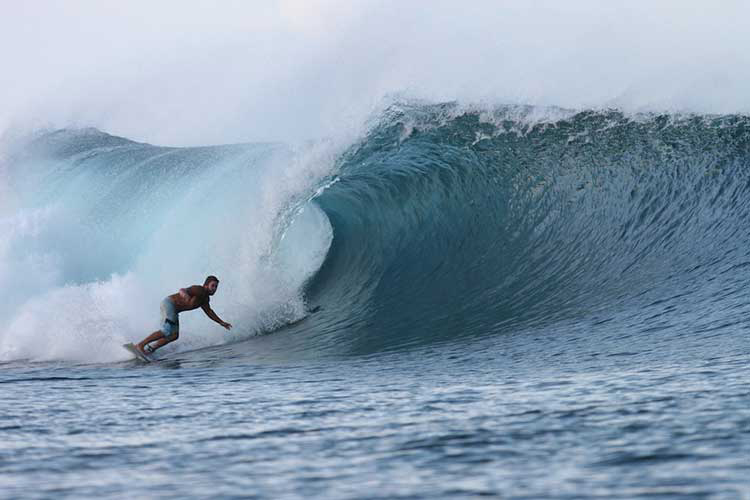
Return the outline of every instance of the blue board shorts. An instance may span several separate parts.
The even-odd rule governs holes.
[[[168,336],[179,333],[179,320],[175,305],[169,298],[165,298],[161,303],[160,307],[161,313],[161,327],[160,329],[165,336]]]

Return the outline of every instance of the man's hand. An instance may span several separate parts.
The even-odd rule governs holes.
[[[226,329],[229,330],[233,327],[232,326],[231,324],[226,322],[222,322],[221,325],[222,326]]]

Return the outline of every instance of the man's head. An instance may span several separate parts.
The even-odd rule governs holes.
[[[218,287],[219,281],[217,277],[211,275],[206,278],[204,282],[204,286],[207,290],[210,295],[214,295]]]

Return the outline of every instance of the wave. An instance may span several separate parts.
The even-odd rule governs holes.
[[[331,220],[335,237],[327,259],[308,292],[330,310],[309,327],[317,339],[313,347],[362,354],[450,340],[567,325],[607,324],[610,331],[651,331],[660,326],[679,332],[682,313],[692,313],[711,303],[714,310],[737,304],[750,277],[748,235],[744,228],[750,206],[750,120],[745,116],[625,115],[616,111],[571,111],[512,106],[491,110],[468,110],[456,104],[395,106],[365,138],[349,150],[340,161],[340,180],[316,200]],[[726,320],[705,317],[691,325]]]
[[[90,129],[46,132],[16,147],[7,156],[3,169],[11,196],[0,219],[0,231],[7,236],[0,247],[0,286],[13,292],[0,306],[0,359],[65,359],[90,362],[126,359],[120,344],[139,339],[158,328],[156,305],[162,297],[213,274],[219,276],[222,284],[212,307],[241,327],[230,335],[200,315],[185,315],[183,330],[194,332],[172,349],[193,349],[244,338],[300,318],[305,312],[302,286],[322,263],[331,240],[331,229],[324,214],[313,205],[304,206],[329,167],[314,146],[298,150],[277,144],[255,144],[192,148],[168,148],[133,142]]]
[[[694,322],[693,330],[713,328],[742,313],[742,289],[750,280],[750,247],[744,224],[748,214],[750,119],[737,115],[626,115],[617,111],[576,111],[530,107],[468,108],[455,104],[399,103],[388,108],[361,139],[345,149],[256,144],[194,148],[163,148],[128,141],[91,130],[47,133],[17,149],[5,166],[14,197],[2,220],[8,239],[0,250],[0,284],[18,291],[0,310],[0,358],[73,359],[85,349],[84,360],[111,360],[120,356],[118,343],[150,332],[154,306],[162,295],[214,273],[223,280],[214,308],[241,328],[229,338],[222,337],[197,315],[186,315],[179,350],[244,339],[291,322],[295,325],[235,348],[256,357],[269,352],[291,356],[357,355],[569,325],[606,325],[611,331],[674,332],[685,326],[679,313],[704,308],[731,313]],[[320,311],[299,322],[309,306],[320,306]]]

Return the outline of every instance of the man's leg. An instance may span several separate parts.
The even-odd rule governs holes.
[[[157,342],[149,347],[151,353],[171,342],[176,341],[180,334],[176,332],[166,335],[161,331],[156,331],[147,337],[142,341],[136,345],[136,348],[145,354],[149,354],[145,351],[144,347],[152,342]]]
[[[180,333],[176,332],[165,337],[162,332],[162,338],[155,343],[155,344],[151,346],[152,352],[156,350],[173,341],[177,340]]]
[[[164,333],[161,331],[155,331],[150,335],[136,345],[137,348],[142,351],[145,345],[165,337]]]

